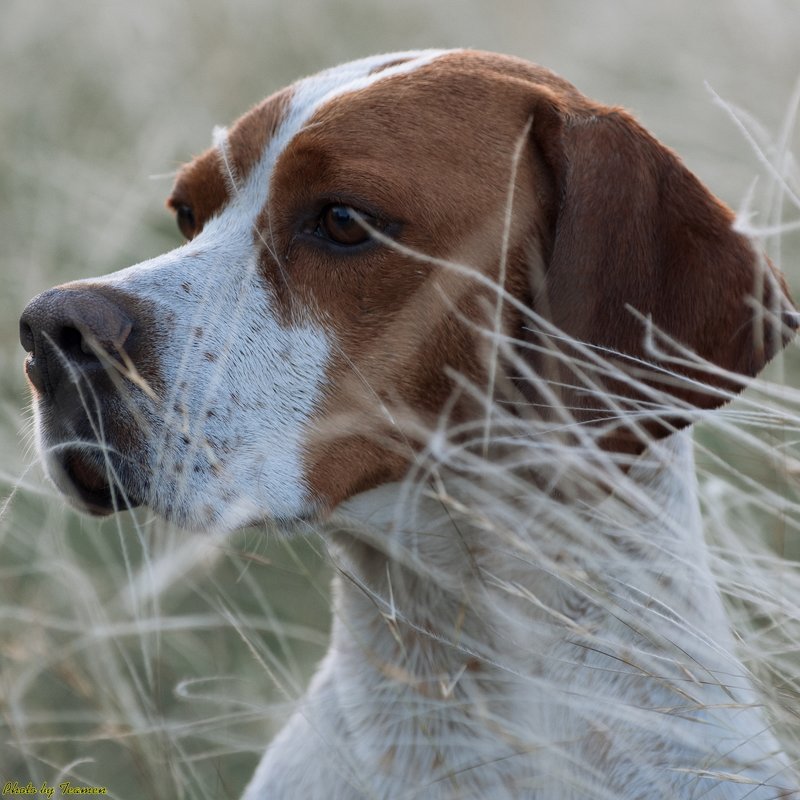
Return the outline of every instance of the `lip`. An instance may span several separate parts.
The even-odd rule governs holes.
[[[82,507],[89,513],[96,516],[107,516],[120,509],[114,503],[114,493],[106,477],[106,469],[95,466],[92,461],[78,453],[68,453],[64,459],[62,467],[71,489],[70,495],[76,495]]]

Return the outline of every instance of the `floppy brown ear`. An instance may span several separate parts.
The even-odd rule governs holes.
[[[549,215],[550,238],[544,257],[544,273],[532,280],[533,308],[571,338],[592,346],[618,374],[602,376],[603,368],[593,371],[588,381],[577,377],[575,370],[540,355],[533,366],[541,375],[559,371],[563,402],[580,422],[604,422],[604,444],[625,452],[639,452],[648,437],[660,437],[691,422],[691,415],[667,409],[714,408],[743,387],[745,377],[754,376],[786,344],[797,325],[784,279],[765,258],[759,258],[747,238],[733,230],[734,214],[708,191],[680,160],[624,111],[585,103],[576,109],[547,89],[539,90],[532,128],[533,142],[553,181],[553,200]],[[680,351],[669,339],[735,376],[724,376],[700,364],[675,364]],[[571,352],[570,346],[531,330],[529,339]],[[648,335],[648,322],[666,336]],[[625,375],[639,382],[635,387]]]

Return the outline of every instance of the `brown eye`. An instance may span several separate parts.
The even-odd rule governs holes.
[[[344,205],[331,205],[324,210],[320,218],[317,230],[318,235],[328,239],[337,244],[344,246],[353,246],[361,244],[370,239],[370,234],[364,223],[375,227],[377,221],[365,214],[360,214],[349,207]]]
[[[196,222],[194,214],[190,206],[183,204],[179,204],[175,207],[177,224],[182,234],[188,239],[192,239],[196,232]]]

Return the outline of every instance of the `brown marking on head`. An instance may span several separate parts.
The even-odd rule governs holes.
[[[228,147],[234,179],[240,184],[244,181],[263,155],[269,142],[286,116],[293,93],[291,86],[274,94],[255,106],[238,119],[228,133]]]
[[[226,205],[229,199],[229,192],[223,169],[221,154],[217,148],[210,148],[180,170],[171,194],[166,203],[167,207],[176,213],[181,231],[187,239],[192,239],[201,231],[206,222]],[[189,214],[182,220],[180,215],[183,209],[189,209]]]
[[[178,214],[179,227],[189,240],[197,235],[209,219],[219,213],[230,200],[233,186],[239,187],[257,163],[284,117],[293,91],[289,87],[273,95],[255,106],[236,121],[228,133],[224,155],[218,147],[210,148],[181,169],[166,205]],[[191,211],[187,218],[181,219],[182,209],[187,209]]]
[[[557,394],[574,421],[601,430],[605,448],[636,454],[645,443],[691,421],[681,406],[712,409],[741,387],[740,381],[706,375],[697,367],[668,365],[679,374],[674,386],[664,387],[656,355],[647,347],[645,326],[628,308],[633,308],[669,336],[718,367],[752,377],[787,340],[789,333],[752,309],[751,295],[780,315],[792,307],[783,280],[768,264],[761,266],[747,239],[732,230],[733,215],[678,160],[625,112],[593,102],[555,74],[522,60],[482,53],[462,52],[441,56],[415,71],[382,77],[367,87],[337,96],[318,109],[280,155],[272,175],[268,201],[257,222],[263,273],[270,286],[276,312],[284,325],[312,319],[324,325],[335,341],[322,404],[306,443],[306,478],[321,506],[330,508],[356,493],[402,476],[426,437],[414,433],[411,419],[431,427],[445,410],[453,422],[475,421],[482,412],[480,403],[457,389],[452,374],[485,386],[488,342],[482,331],[489,328],[497,294],[470,274],[444,266],[442,260],[465,266],[485,281],[499,280],[513,157],[520,144],[504,275],[504,290],[569,337],[597,349],[621,372],[610,378],[598,369],[590,377],[598,392],[587,392],[548,347],[579,357],[578,347],[553,341],[548,329],[507,303],[502,309],[502,331],[530,346],[518,348],[518,357]],[[229,134],[231,159],[239,178],[253,168],[286,111],[291,95],[277,95],[244,116]],[[353,206],[403,247],[403,252],[377,241],[352,249],[338,247],[318,234],[321,214],[328,205]],[[543,405],[542,418],[555,416],[552,402],[528,379],[505,368],[504,387],[517,400],[520,415]],[[648,387],[670,390],[675,411],[648,410]],[[629,416],[613,428],[618,409],[638,409],[638,430]],[[698,378],[714,387],[708,392],[691,382]]]

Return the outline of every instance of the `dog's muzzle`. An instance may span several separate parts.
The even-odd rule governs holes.
[[[108,514],[122,507],[139,504],[124,491],[120,477],[125,471],[126,453],[122,452],[123,445],[133,443],[118,440],[119,421],[113,418],[124,400],[123,385],[126,366],[132,364],[136,339],[133,317],[118,300],[94,289],[61,287],[42,292],[27,305],[20,319],[20,341],[27,354],[25,371],[33,388],[39,414],[39,434],[48,471],[58,488],[85,510],[95,514]]]

